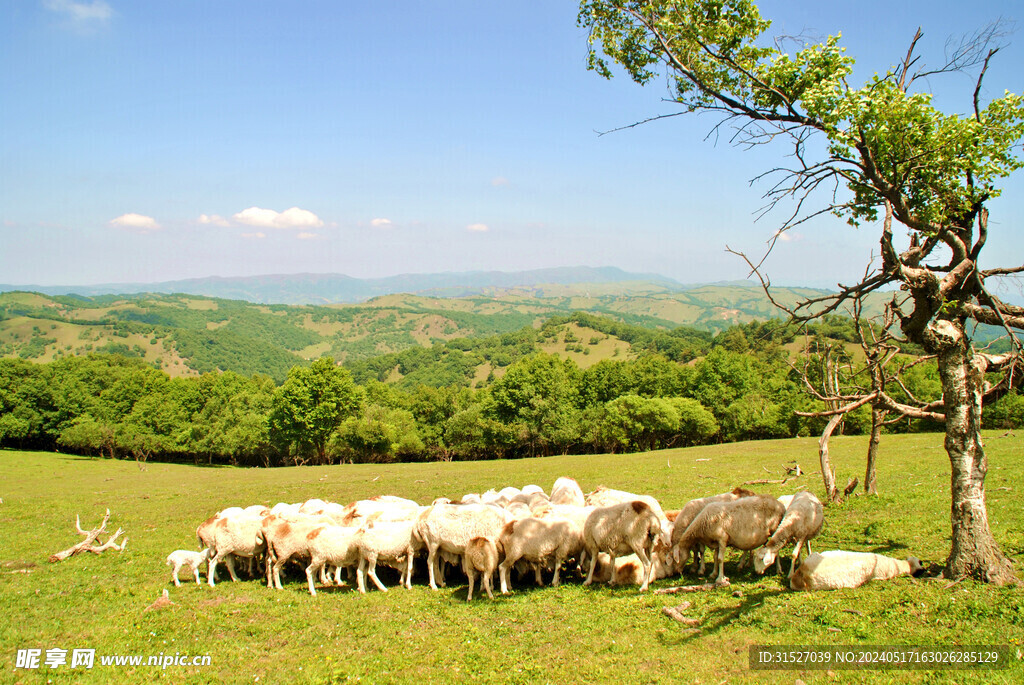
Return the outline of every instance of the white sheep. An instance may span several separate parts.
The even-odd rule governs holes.
[[[313,578],[326,564],[330,564],[340,569],[346,566],[356,566],[359,561],[359,555],[357,541],[358,529],[353,527],[346,527],[335,525],[326,525],[314,528],[307,535],[307,542],[311,558],[310,564],[306,568],[306,573],[310,594],[315,597],[316,591]]]
[[[738,487],[729,492],[690,500],[679,512],[675,518],[671,541],[675,556],[675,562],[681,569],[687,560],[679,558],[679,541],[687,528],[705,506],[714,502],[732,501],[749,496],[757,496],[755,492]],[[699,574],[703,575],[705,571],[703,553],[703,545],[698,544],[693,547],[695,567],[699,560]]]
[[[386,521],[398,521],[415,519],[423,509],[418,503],[412,500],[389,495],[377,496],[351,503],[342,508],[339,522],[343,525],[359,526],[367,520]]]
[[[254,559],[258,554],[257,540],[263,521],[263,516],[247,514],[243,511],[232,515],[212,517],[198,527],[197,536],[202,547],[211,547],[216,553],[209,561],[208,570],[208,582],[211,587],[215,586],[216,567],[219,562],[224,561],[229,571],[232,581],[239,581],[234,568],[234,558]]]
[[[774,497],[760,496],[745,497],[732,501],[713,502],[704,507],[679,537],[675,558],[685,561],[693,547],[698,544],[715,548],[716,585],[729,582],[724,573],[724,559],[727,546],[748,552],[766,543],[777,527],[785,512],[785,507]]]
[[[553,564],[554,572],[552,586],[557,587],[559,583],[559,574],[562,563],[568,558],[578,556],[584,548],[583,527],[579,522],[564,518],[530,518],[508,522],[504,527],[498,539],[499,547],[504,550],[505,557],[499,566],[500,586],[502,594],[509,594],[509,571],[521,558],[534,565],[537,584],[542,585],[540,569]]]
[[[649,584],[652,570],[651,553],[656,539],[662,535],[661,523],[655,512],[646,502],[635,500],[594,509],[587,518],[584,528],[584,542],[587,555],[590,559],[590,568],[584,586],[592,583],[599,552],[604,551],[610,555],[610,563],[614,565],[616,556],[632,553],[636,554],[643,566],[644,580],[639,591],[645,591]],[[614,576],[609,582],[614,585]]]
[[[410,590],[414,558],[416,553],[423,546],[414,537],[415,519],[405,521],[376,521],[358,531],[356,542],[359,559],[357,574],[357,585],[360,593],[366,593],[366,584],[365,580],[367,575],[381,591],[388,591],[376,575],[376,566],[379,561],[401,571],[400,585]]]
[[[788,578],[792,577],[803,547],[806,543],[808,554],[811,554],[810,541],[820,533],[824,520],[824,511],[821,502],[810,492],[802,491],[792,496],[785,496],[790,500],[779,526],[763,548],[754,553],[753,563],[756,572],[761,573],[776,560],[779,550],[791,541],[795,541]]]
[[[543,489],[539,486],[534,484],[528,484],[521,489],[521,492],[526,495],[541,494],[546,496]]]
[[[257,536],[257,547],[265,547],[267,584],[269,588],[283,589],[281,581],[281,570],[290,559],[310,559],[310,554],[307,534],[317,527],[336,523],[335,518],[324,515],[314,515],[296,514],[288,517],[271,515],[264,518],[261,528]],[[321,571],[321,582],[327,583],[326,568]]]
[[[498,546],[493,539],[485,537],[475,537],[467,542],[465,546],[462,561],[463,570],[468,578],[468,588],[467,601],[471,601],[473,593],[476,574],[480,573],[482,577],[481,583],[489,598],[493,600],[492,585],[492,577],[498,562],[499,554]]]
[[[560,477],[554,482],[549,500],[552,505],[566,505],[582,507],[586,505],[585,497],[577,481],[568,477]]]
[[[635,554],[622,557],[616,557],[614,564],[616,585],[640,585],[643,581],[643,567],[639,559]],[[652,580],[660,579],[675,575],[676,571],[676,565],[674,561],[671,548],[660,539],[655,542],[652,552]],[[595,577],[596,582],[608,582],[611,578],[612,569],[609,555],[602,553],[598,555],[598,562]]]
[[[656,498],[648,495],[640,495],[620,490],[610,489],[602,485],[586,496],[586,502],[588,506],[600,507],[635,501],[642,501],[649,505],[660,521],[662,533],[666,545],[671,545],[671,530],[668,518]]]
[[[444,587],[444,579],[440,571],[439,558],[441,551],[453,555],[462,555],[466,544],[472,539],[478,537],[487,537],[493,540],[497,538],[502,528],[509,518],[503,510],[493,506],[471,504],[467,505],[440,504],[429,507],[421,514],[415,527],[417,539],[423,543],[428,552],[428,571],[430,588],[436,591],[439,582]]]
[[[810,554],[804,561],[790,579],[790,587],[794,590],[823,590],[847,588],[855,588],[872,580],[887,580],[903,575],[917,575],[923,570],[920,561],[914,557],[908,557],[905,561],[877,554],[836,550]]]
[[[176,587],[180,587],[180,583],[178,573],[183,566],[187,566],[194,575],[197,584],[201,584],[199,570],[199,566],[209,559],[213,554],[213,550],[209,547],[201,551],[183,550],[177,550],[168,555],[166,562],[167,565],[173,566],[172,575],[173,581]]]

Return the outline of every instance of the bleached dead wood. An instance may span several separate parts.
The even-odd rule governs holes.
[[[56,563],[86,551],[99,554],[109,549],[115,549],[123,552],[129,538],[125,538],[119,545],[115,541],[124,531],[120,528],[104,543],[97,545],[93,544],[100,535],[106,532],[106,526],[110,516],[110,512],[108,508],[100,525],[92,530],[86,531],[81,528],[80,517],[76,514],[76,529],[79,534],[84,536],[83,540],[77,544],[62,551],[55,553],[48,558],[51,563]]]

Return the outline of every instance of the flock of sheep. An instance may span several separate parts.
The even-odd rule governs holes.
[[[501,593],[509,593],[512,570],[522,574],[532,571],[537,585],[543,585],[542,573],[553,571],[552,586],[558,586],[562,566],[575,560],[588,585],[595,581],[613,584],[638,584],[643,592],[651,581],[682,572],[692,552],[697,573],[704,574],[704,548],[715,551],[716,584],[728,584],[723,564],[727,546],[752,553],[754,569],[760,573],[774,562],[780,573],[779,551],[794,542],[789,578],[791,589],[808,590],[858,586],[869,580],[890,578],[920,570],[917,559],[902,561],[870,553],[844,552],[811,553],[809,541],[821,531],[824,508],[814,495],[805,491],[778,499],[742,489],[693,500],[680,510],[665,512],[655,498],[601,487],[586,496],[574,478],[556,479],[549,496],[537,485],[465,495],[458,503],[442,498],[427,506],[396,496],[380,496],[343,505],[312,498],[304,503],[227,508],[200,524],[196,532],[202,551],[177,550],[166,559],[176,586],[180,569],[186,565],[200,584],[199,567],[206,561],[208,583],[214,587],[217,567],[222,561],[236,582],[235,560],[263,561],[268,587],[282,589],[281,571],[289,561],[302,562],[311,595],[316,595],[316,582],[330,584],[329,568],[334,570],[333,583],[341,585],[341,569],[355,570],[358,591],[365,594],[367,577],[382,591],[388,590],[375,573],[378,562],[400,571],[400,585],[411,588],[414,559],[425,553],[430,588],[445,587],[445,564],[461,567],[468,579],[470,601],[478,574],[483,588],[492,599],[492,575],[498,571]],[[798,567],[798,559],[805,544],[809,555]]]

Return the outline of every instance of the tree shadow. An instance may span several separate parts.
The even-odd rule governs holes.
[[[721,593],[735,593],[735,588],[743,591],[743,595],[737,599],[738,605],[732,605],[713,607],[708,610],[704,619],[690,629],[679,633],[659,632],[657,638],[663,646],[681,646],[719,632],[728,627],[736,619],[762,606],[765,598],[779,595],[786,591],[783,584],[776,588],[757,588],[749,593],[740,586],[733,585],[718,589],[687,594],[699,596],[715,593],[716,598],[722,597]],[[780,577],[780,583],[784,582],[784,577]]]

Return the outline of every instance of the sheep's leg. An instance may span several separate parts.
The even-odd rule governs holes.
[[[724,561],[727,543],[724,539],[718,542],[718,546],[715,555],[715,567],[717,572],[715,584],[724,584],[727,580],[724,573]]]
[[[192,568],[195,578],[195,580],[197,584],[201,584],[200,575],[199,571],[198,564],[197,564],[192,567]]]
[[[364,556],[360,561],[357,570],[357,585],[358,591],[362,594],[366,594],[365,576],[366,572],[367,560]]]
[[[235,556],[232,554],[225,556],[224,560],[229,572],[232,582],[237,582],[240,580],[237,575],[235,569]]]
[[[313,597],[317,595],[314,582],[314,577],[319,570],[325,565],[321,564],[319,568],[316,565],[318,561],[314,560],[306,568],[306,574],[310,593]]]
[[[809,543],[805,543],[805,541],[797,540],[791,559],[791,566],[787,578],[791,579],[795,570],[796,566],[803,544],[807,544],[809,549]]]
[[[472,601],[472,598],[476,574],[474,569],[468,566],[465,570],[467,574],[469,582],[468,589],[467,602]],[[482,583],[484,582],[482,579]]]
[[[560,568],[563,562],[563,557],[555,555],[554,564],[554,572],[552,582],[552,587],[559,587],[559,576]]]
[[[376,559],[376,554],[369,559],[369,568],[368,573],[370,578],[379,590],[387,592],[387,588],[382,583],[377,576],[375,572],[377,557]]]
[[[289,559],[289,557],[285,557],[274,562],[272,567],[273,583],[272,587],[279,589],[284,589],[281,580],[281,571]]]
[[[536,562],[533,564],[535,579],[535,584],[539,587],[543,587],[543,582],[541,570],[541,566],[540,562]]]
[[[491,574],[486,574],[483,582],[484,588],[490,600],[494,599],[492,591],[492,579]]]
[[[411,589],[411,578],[413,570],[414,562],[414,556],[411,550],[410,550],[407,556],[406,567],[406,574],[404,586],[407,589]]]
[[[610,551],[609,554],[610,559],[609,563],[609,567],[611,570],[610,578],[607,585],[613,586],[617,585],[616,578],[616,570],[615,563],[616,557],[614,551]]]
[[[500,590],[502,594],[509,594],[509,569],[511,564],[509,564],[511,557],[506,557],[498,567],[499,574]],[[516,562],[512,561],[512,565]]]
[[[219,562],[223,560],[224,556],[219,554],[216,555],[208,561],[208,583],[211,587],[215,587],[216,567]]]
[[[178,575],[181,565],[179,564],[175,564],[172,571],[172,575],[173,581],[176,587],[180,587],[180,583]]]
[[[438,590],[438,587],[435,581],[437,573],[438,551],[437,547],[428,545],[428,554],[427,563],[428,569],[429,585],[432,590]]]
[[[597,557],[598,553],[597,550],[591,550],[588,548],[585,553],[591,557],[589,571],[586,579],[582,585],[588,585],[592,584],[594,574],[597,563]]]
[[[329,585],[330,583],[328,578],[329,572],[327,569],[327,564],[325,564],[319,568],[319,582],[323,585]]]
[[[645,546],[636,546],[632,549],[642,564],[643,572],[643,580],[639,591],[644,592],[648,587],[653,570],[653,553],[649,556]]]

